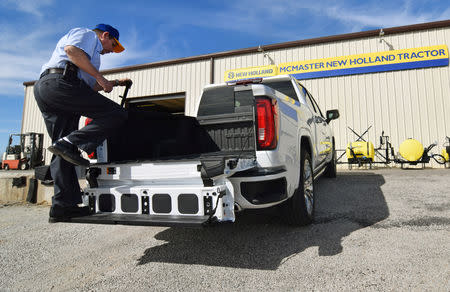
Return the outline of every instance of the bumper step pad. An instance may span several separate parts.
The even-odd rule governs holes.
[[[146,226],[165,226],[170,227],[170,226],[193,227],[201,227],[207,224],[209,216],[184,216],[162,215],[133,214],[121,214],[99,213],[93,215],[71,218],[69,222],[76,223],[112,224]]]

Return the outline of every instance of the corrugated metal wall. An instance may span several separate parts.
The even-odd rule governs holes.
[[[209,83],[210,69],[210,60],[200,61],[147,69],[107,75],[107,79],[114,79],[129,78],[133,80],[133,85],[127,94],[129,98],[138,97],[151,96],[175,93],[186,93],[186,107],[185,112],[189,115],[193,114],[195,107],[195,101],[200,94],[203,87]],[[117,102],[121,102],[119,96],[123,94],[123,86],[113,90],[108,96]]]
[[[345,149],[347,142],[356,140],[356,136],[347,127],[351,127],[361,135],[369,126],[373,126],[364,137],[379,146],[378,139],[383,130],[389,136],[396,152],[402,140],[411,137],[416,139],[426,146],[437,140],[440,152],[445,136],[450,136],[450,118],[446,114],[450,108],[450,67],[441,67],[325,78],[306,80],[302,82],[311,92],[323,111],[338,108],[341,114],[340,119],[332,122],[338,149]],[[365,38],[276,50],[267,52],[276,64],[287,62],[386,51],[391,47],[395,50],[445,44],[450,47],[450,27],[384,36],[381,42],[379,37]],[[192,115],[203,87],[210,82],[210,59],[205,60],[151,68],[108,75],[107,79],[131,78],[134,83],[129,93],[128,97],[138,97],[186,92],[186,115]],[[261,53],[256,53],[214,59],[214,79],[217,84],[223,82],[225,70],[271,64],[270,60]],[[32,86],[26,86],[22,132],[33,131],[46,132],[39,110],[36,105],[32,92]],[[123,92],[123,88],[116,88],[108,96],[117,102]],[[45,146],[50,145],[47,137]]]

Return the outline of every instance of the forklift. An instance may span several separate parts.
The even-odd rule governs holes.
[[[5,151],[2,158],[1,168],[6,170],[13,169],[18,169],[22,170],[31,169],[44,164],[44,159],[43,142],[44,134],[31,132],[30,133],[20,134],[11,134],[9,137],[9,141]],[[13,145],[13,141],[15,142]]]

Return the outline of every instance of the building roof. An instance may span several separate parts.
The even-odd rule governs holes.
[[[158,67],[183,63],[205,60],[231,56],[258,52],[258,47],[251,47],[247,48],[208,54],[169,60],[142,64],[122,67],[100,71],[104,74],[121,73],[125,72],[145,69],[154,67]],[[337,35],[293,41],[260,46],[264,51],[268,51],[287,48],[310,45],[332,42],[379,36],[380,32],[380,29],[371,30]],[[446,27],[450,26],[450,19],[447,20],[410,25],[387,28],[383,28],[384,35],[396,34],[401,33],[440,28]],[[34,81],[23,82],[24,87],[32,85],[36,82]]]

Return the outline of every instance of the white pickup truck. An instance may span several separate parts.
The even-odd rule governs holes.
[[[208,86],[204,88],[195,118],[158,112],[147,108],[129,108],[129,122],[117,137],[108,140],[106,145],[98,148],[98,162],[90,166],[87,175],[88,187],[84,189],[83,202],[90,207],[91,216],[72,218],[72,222],[118,224],[170,226],[174,225],[197,226],[220,222],[235,222],[235,212],[247,209],[260,209],[279,205],[287,223],[297,225],[304,225],[312,222],[314,213],[314,179],[323,172],[329,177],[336,177],[336,158],[334,137],[329,125],[330,121],[339,117],[338,110],[329,110],[324,116],[312,96],[295,78],[288,75],[248,80],[232,83]]]

